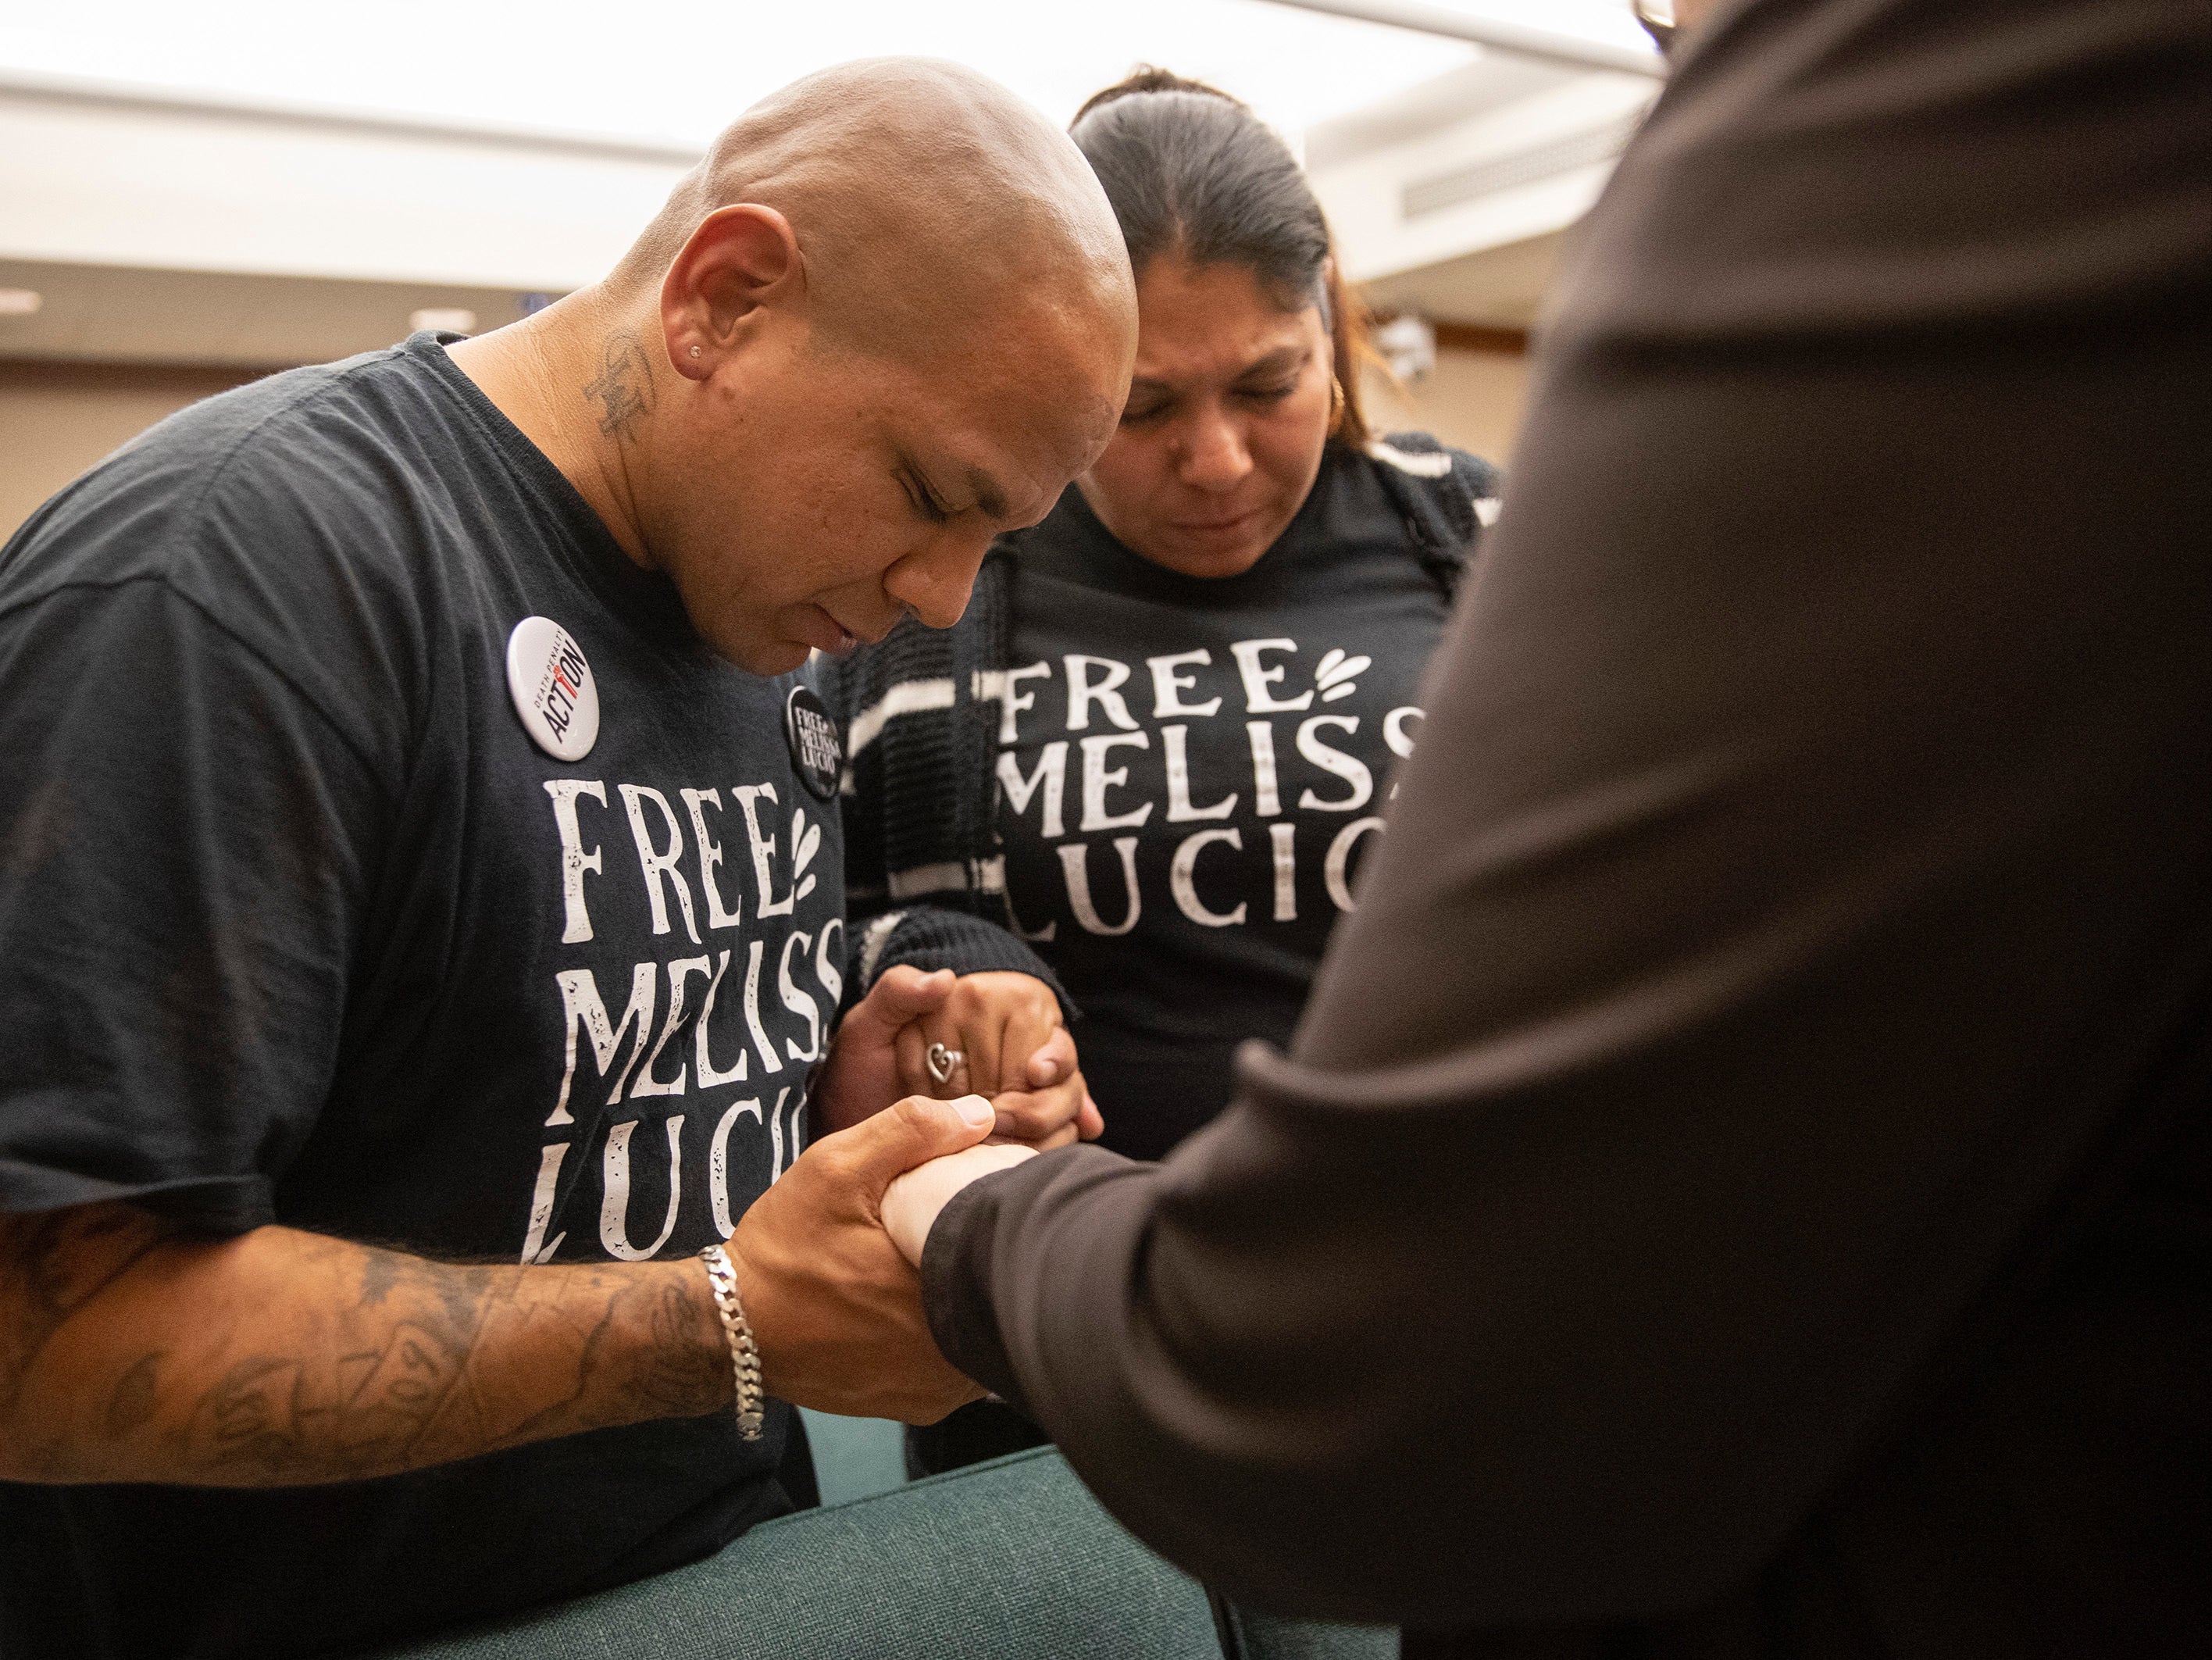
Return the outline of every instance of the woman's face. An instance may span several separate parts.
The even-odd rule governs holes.
[[[1233,263],[1193,267],[1177,256],[1153,258],[1139,277],[1139,338],[1129,395],[1117,431],[1092,469],[1078,481],[1085,499],[1119,541],[1152,562],[1194,577],[1227,577],[1249,570],[1284,531],[1311,489],[1321,462],[1331,413],[1331,344],[1315,305],[1285,312],[1250,270]]]

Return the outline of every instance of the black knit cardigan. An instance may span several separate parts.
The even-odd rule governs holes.
[[[860,995],[892,964],[971,972],[998,968],[1033,974],[1054,988],[1072,1019],[1075,1011],[1048,966],[1012,933],[996,817],[995,770],[1001,688],[1011,651],[1017,538],[1004,538],[987,554],[964,617],[950,629],[933,630],[909,618],[883,641],[835,663],[823,685],[843,735],[848,758],[842,785],[854,982],[848,995]],[[1483,526],[1495,514],[1499,476],[1491,465],[1419,433],[1395,434],[1351,453],[1372,470],[1402,515],[1407,550],[1450,598],[1474,554]]]

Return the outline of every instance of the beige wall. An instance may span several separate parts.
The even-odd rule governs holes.
[[[1438,351],[1436,368],[1418,385],[1395,389],[1382,374],[1370,374],[1363,389],[1370,427],[1377,432],[1412,429],[1431,432],[1443,441],[1503,465],[1509,463],[1518,432],[1528,390],[1528,360],[1520,355],[1443,348]]]
[[[0,538],[10,534],[44,500],[127,440],[184,405],[246,377],[247,374],[104,366],[72,372],[45,365],[0,365]],[[1504,465],[1510,461],[1527,391],[1527,359],[1513,355],[1445,349],[1439,352],[1436,370],[1419,385],[1398,391],[1379,375],[1370,376],[1365,389],[1370,423],[1377,431],[1419,429]]]
[[[137,371],[108,366],[73,373],[49,367],[0,364],[0,539],[10,534],[46,499],[120,445],[172,412],[247,376],[216,371],[188,375],[167,369]]]

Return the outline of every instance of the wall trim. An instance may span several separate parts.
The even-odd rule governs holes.
[[[1520,356],[1527,355],[1529,349],[1529,330],[1520,328],[1438,321],[1433,323],[1437,345],[1441,349]]]
[[[281,371],[284,366],[249,366],[216,362],[185,362],[61,357],[0,356],[0,390],[120,391],[175,392],[205,396],[229,390]]]

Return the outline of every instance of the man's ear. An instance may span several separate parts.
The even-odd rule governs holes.
[[[670,267],[661,289],[661,315],[670,360],[678,373],[694,380],[707,379],[746,331],[745,322],[764,306],[792,302],[805,292],[804,264],[793,231],[784,216],[770,207],[743,203],[723,208],[708,216],[693,233]]]

